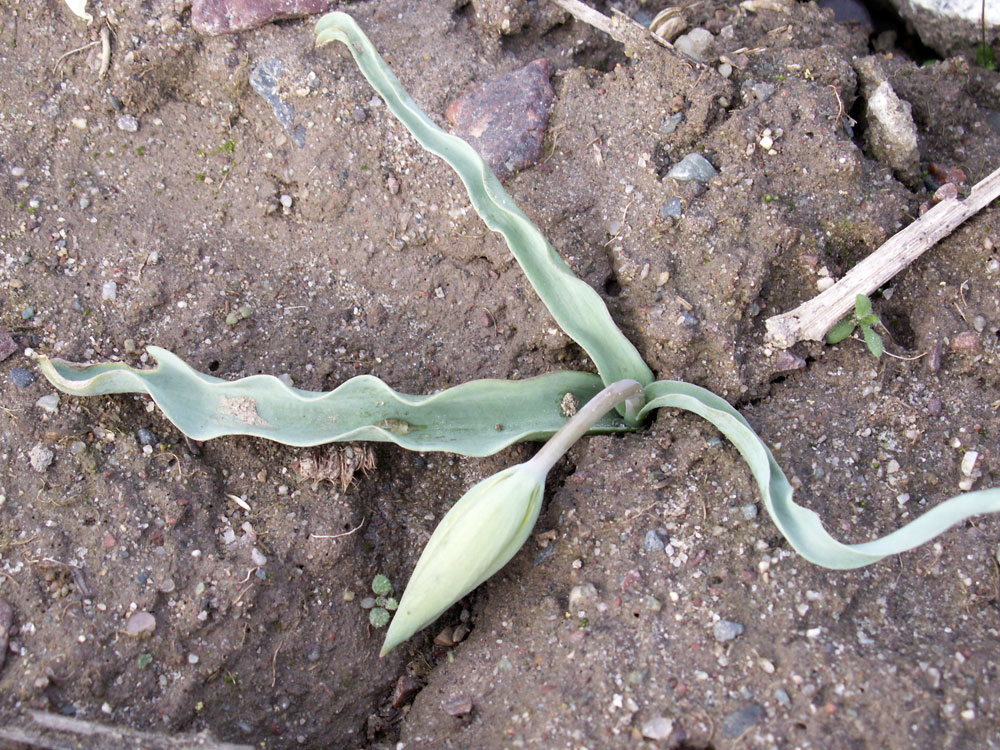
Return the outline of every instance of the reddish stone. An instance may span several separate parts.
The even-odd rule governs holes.
[[[392,705],[393,709],[398,709],[410,702],[413,698],[422,688],[424,684],[421,680],[408,675],[404,675],[398,678],[393,694]]]
[[[107,549],[111,549],[116,546],[117,541],[113,535],[109,532],[107,532],[104,537],[103,540],[104,547]]]
[[[328,0],[192,0],[192,24],[195,30],[202,34],[213,35],[238,32],[258,27],[273,21],[302,17],[327,11],[333,3]]]
[[[447,715],[457,717],[465,716],[471,713],[473,709],[473,703],[470,698],[462,696],[455,696],[442,701],[442,708]]]
[[[500,180],[540,160],[542,146],[555,94],[549,80],[554,71],[553,65],[546,59],[540,58],[456,99],[447,109],[446,116],[454,127],[454,132],[472,145],[490,166]]]
[[[973,331],[965,331],[956,335],[951,342],[951,347],[952,351],[959,354],[976,355],[982,353],[982,343],[977,333]]]
[[[5,331],[0,331],[0,362],[18,351],[19,348],[9,333]]]
[[[952,200],[958,198],[958,188],[953,182],[946,182],[937,189],[933,195],[933,202],[938,203],[947,200]]]

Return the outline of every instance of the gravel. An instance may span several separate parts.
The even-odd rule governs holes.
[[[666,176],[679,181],[698,181],[705,182],[718,175],[717,171],[707,159],[699,154],[693,153],[688,155],[670,169]]]
[[[37,378],[31,371],[23,368],[16,367],[11,369],[10,374],[11,381],[17,388],[27,388],[36,382]]]
[[[762,718],[764,717],[765,711],[763,707],[756,704],[751,704],[743,708],[735,711],[727,715],[722,723],[721,731],[723,736],[728,739],[735,739],[741,736]]]
[[[660,551],[665,549],[665,543],[656,530],[651,529],[645,534],[644,546],[646,550],[653,551]]]
[[[713,633],[716,639],[720,642],[729,642],[744,633],[744,625],[735,622],[723,619],[716,622],[713,626]]]

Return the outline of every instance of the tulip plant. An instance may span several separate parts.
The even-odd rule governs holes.
[[[798,553],[813,563],[836,569],[857,568],[918,546],[971,515],[1000,511],[1000,488],[970,492],[943,502],[909,524],[879,540],[853,545],[840,544],[825,531],[817,514],[792,502],[793,489],[768,448],[735,409],[710,391],[679,381],[657,381],[639,354],[614,323],[601,297],[575,275],[504,189],[481,157],[464,141],[439,129],[416,105],[351,16],[336,11],[321,18],[316,28],[318,46],[335,40],[346,44],[362,73],[391,110],[423,147],[443,158],[459,175],[477,212],[489,228],[502,234],[532,285],[560,326],[590,355],[599,374],[560,371],[521,381],[479,380],[424,397],[400,394],[375,377],[359,375],[326,394],[297,390],[270,376],[255,376],[229,382],[200,373],[166,350],[147,347],[159,366],[139,371],[121,363],[83,365],[40,357],[41,370],[55,386],[73,395],[147,392],[172,422],[189,437],[200,440],[227,434],[255,435],[299,447],[337,441],[390,441],[414,451],[448,451],[471,456],[490,455],[518,441],[549,440],[532,459],[478,482],[444,516],[418,561],[387,632],[383,654],[416,633],[505,565],[526,541],[540,512],[547,473],[571,445],[587,433],[639,430],[654,409],[668,407],[691,411],[709,421],[728,437],[749,465],[772,521]],[[584,404],[574,416],[567,415],[566,402]]]

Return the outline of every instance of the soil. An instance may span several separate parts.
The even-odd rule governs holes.
[[[166,347],[215,377],[286,373],[299,387],[325,391],[355,374],[374,373],[402,392],[427,393],[479,377],[516,378],[592,364],[555,326],[498,237],[484,229],[449,167],[421,149],[378,101],[342,47],[312,48],[312,21],[288,21],[232,36],[201,38],[190,29],[188,12],[166,1],[114,3],[111,69],[101,80],[98,34],[55,2],[7,4],[0,33],[1,325],[19,346],[0,366],[0,596],[13,607],[13,630],[0,677],[0,718],[23,727],[27,708],[164,733],[210,731],[217,739],[261,747],[373,747],[1000,748],[1000,518],[975,518],[920,549],[859,571],[825,571],[795,556],[765,516],[748,469],[707,423],[665,410],[636,434],[585,439],[551,479],[537,534],[504,570],[416,638],[379,660],[381,637],[362,605],[375,574],[388,575],[399,593],[436,521],[473,482],[531,454],[524,445],[483,460],[374,447],[378,466],[346,489],[303,472],[300,461],[332,461],[334,447],[302,451],[247,437],[190,443],[142,397],[60,398],[54,413],[35,404],[53,391],[23,352],[143,363],[146,343]],[[495,2],[373,0],[348,6],[416,100],[440,124],[450,102],[474,86],[545,55],[554,64],[556,96],[542,162],[507,179],[507,188],[581,277],[603,294],[616,320],[661,378],[689,380],[717,391],[745,413],[809,504],[843,540],[862,541],[889,532],[959,490],[965,451],[979,451],[974,487],[996,486],[999,472],[1000,211],[986,208],[874,295],[890,355],[876,360],[859,340],[796,345],[803,368],[784,371],[764,340],[764,320],[815,295],[822,274],[840,275],[915,217],[935,185],[906,186],[866,151],[855,59],[872,53],[868,36],[813,5],[694,3],[689,20],[716,33],[713,63],[702,66],[656,46],[626,56],[620,44],[535,2],[511,3],[531,18],[514,34],[500,37]],[[963,59],[914,61],[898,50],[881,53],[894,90],[913,107],[923,171],[932,163],[963,169],[969,186],[993,170],[1000,147],[1000,76]],[[289,131],[248,83],[255,66],[281,59],[280,95],[296,109]],[[705,155],[720,173],[705,185],[663,178],[688,153]],[[125,633],[132,612],[152,613],[156,630],[139,639]],[[744,626],[731,641],[716,638],[721,619]],[[627,1],[624,11],[650,17],[658,4]],[[13,367],[35,372],[35,383],[15,385]],[[679,197],[681,216],[660,211]],[[468,637],[447,646],[460,623]]]

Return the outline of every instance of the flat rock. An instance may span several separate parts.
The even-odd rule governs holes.
[[[7,331],[0,331],[0,361],[2,361],[18,351],[18,346],[11,336]]]
[[[761,719],[766,714],[762,706],[755,704],[751,704],[743,708],[735,711],[727,715],[723,720],[721,729],[723,737],[730,739],[735,739],[741,736]]]
[[[898,178],[912,188],[920,187],[921,171],[916,128],[910,103],[900,98],[889,82],[882,60],[875,55],[855,60],[854,64],[866,102],[866,127],[865,136],[867,145],[873,156],[890,167]]]
[[[0,669],[3,668],[8,648],[10,630],[13,623],[13,610],[10,604],[5,600],[0,597]]]
[[[540,159],[542,146],[555,94],[549,80],[554,71],[553,65],[546,59],[540,58],[518,69],[492,80],[481,87],[458,98],[447,108],[446,117],[453,126],[453,132],[471,144],[481,155],[500,179],[532,165]]]
[[[983,5],[982,0],[889,0],[889,4],[895,7],[901,16],[912,25],[922,42],[945,57],[963,52],[975,54],[975,48],[981,39],[981,21],[985,12],[985,30],[987,43],[992,44],[1000,37],[1000,3],[988,0]]]
[[[333,3],[328,0],[193,0],[191,18],[194,29],[201,34],[214,35],[237,32],[252,29],[274,21],[297,18],[327,11]]]

